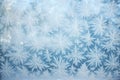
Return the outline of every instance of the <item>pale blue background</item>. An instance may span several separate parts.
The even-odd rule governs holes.
[[[0,80],[119,80],[120,72],[120,0],[0,0]]]

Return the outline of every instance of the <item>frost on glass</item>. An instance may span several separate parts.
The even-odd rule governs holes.
[[[0,80],[119,80],[120,78],[120,0],[0,0]]]

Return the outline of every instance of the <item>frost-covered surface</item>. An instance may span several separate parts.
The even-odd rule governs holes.
[[[0,0],[0,80],[119,80],[120,76],[120,0]]]

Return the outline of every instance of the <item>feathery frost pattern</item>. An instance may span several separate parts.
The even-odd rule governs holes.
[[[120,0],[0,0],[0,80],[120,80]]]

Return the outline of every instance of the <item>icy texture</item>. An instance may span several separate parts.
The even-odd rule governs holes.
[[[119,80],[120,76],[120,0],[0,0],[0,80]]]

